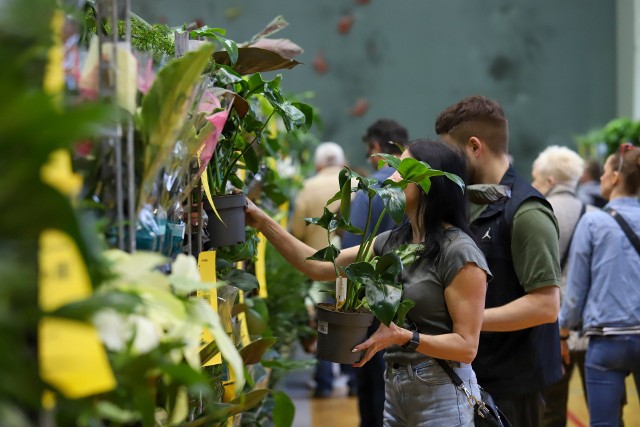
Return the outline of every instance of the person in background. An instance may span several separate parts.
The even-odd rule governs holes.
[[[624,143],[619,152],[608,157],[600,181],[601,195],[609,201],[603,210],[586,213],[577,225],[571,248],[569,260],[569,275],[559,318],[562,334],[566,335],[571,330],[580,330],[589,337],[585,368],[591,426],[618,426],[620,419],[619,407],[625,387],[625,378],[631,371],[640,396],[640,286],[640,241],[635,248],[632,240],[640,238],[640,202],[638,198],[640,187],[640,150]],[[628,228],[627,234],[617,218],[621,218]]]
[[[340,190],[338,176],[346,162],[345,154],[341,146],[334,142],[325,142],[318,145],[314,153],[314,162],[317,174],[304,181],[303,186],[296,198],[290,224],[290,230],[293,235],[314,249],[319,250],[329,245],[326,230],[316,225],[306,224],[305,218],[322,216],[326,201],[333,196]],[[334,363],[318,359],[314,376],[315,386],[314,397],[322,398],[331,396],[333,392],[334,374]],[[313,283],[312,288],[309,293],[311,298],[307,303],[312,319],[315,318],[315,304],[322,302],[327,302],[325,294],[320,291],[326,287],[321,283]],[[327,207],[335,212],[339,207],[339,201],[337,201]],[[330,239],[335,240],[337,236],[333,235]]]
[[[562,273],[561,292],[561,301],[566,284],[568,255],[574,231],[579,220],[584,213],[598,209],[581,201],[576,195],[576,188],[584,170],[584,161],[577,153],[565,147],[551,146],[541,152],[534,161],[532,167],[532,186],[545,196],[553,208],[559,227],[559,249]],[[548,387],[545,392],[546,405],[542,426],[547,427],[565,427],[567,423],[567,408],[569,388],[569,384],[575,365],[581,377],[585,399],[586,399],[586,384],[584,374],[584,362],[588,340],[574,331],[567,335],[560,335],[562,357],[565,370],[562,379],[558,382]]]
[[[384,351],[380,351],[365,365],[356,371],[357,385],[357,393],[361,427],[382,427],[385,394],[384,383]],[[379,158],[370,156],[380,153],[392,154],[399,157],[408,141],[408,133],[406,129],[394,120],[386,119],[379,119],[368,127],[362,138],[370,164],[376,170],[371,177],[378,180],[378,187],[394,173],[394,169],[386,165],[379,170],[377,166]],[[362,192],[357,192],[353,199],[351,206],[351,223],[357,227],[364,230],[366,223],[368,208],[368,197]],[[377,195],[373,201],[370,225],[367,231],[369,235],[382,213],[384,206],[381,198]],[[364,236],[344,232],[342,239],[342,248],[347,248],[360,245]],[[395,224],[389,215],[385,214],[377,234],[393,229]],[[378,329],[379,323],[376,319],[369,329],[368,337]]]
[[[471,229],[480,248],[484,253],[494,277],[488,288],[479,348],[473,364],[480,386],[486,389],[514,427],[537,427],[541,425],[544,408],[543,390],[560,379],[562,375],[557,318],[560,301],[559,285],[561,280],[558,247],[558,226],[551,207],[544,197],[526,181],[518,176],[508,160],[508,124],[502,109],[496,102],[481,96],[473,96],[464,99],[444,110],[436,120],[435,131],[446,141],[462,150],[467,156],[469,186],[467,192],[471,202]]]
[[[577,196],[583,203],[601,208],[606,204],[606,200],[600,195],[600,183],[599,179],[602,172],[601,164],[596,160],[592,159],[585,162],[583,173],[580,179],[577,191]]]

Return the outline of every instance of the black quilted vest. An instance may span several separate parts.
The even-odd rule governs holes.
[[[478,353],[473,363],[479,384],[494,396],[518,395],[540,390],[560,380],[562,373],[558,324],[556,322],[513,332],[481,332]],[[551,209],[546,199],[527,182],[517,175],[511,166],[502,179],[501,184],[511,187],[511,197],[491,205],[470,225],[480,248],[485,255],[494,278],[489,284],[486,297],[486,307],[490,308],[504,305],[524,295],[524,290],[518,280],[513,267],[511,253],[511,227],[515,213],[524,201],[536,198]]]

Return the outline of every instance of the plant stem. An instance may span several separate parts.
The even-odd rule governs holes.
[[[365,256],[369,254],[370,254],[370,249],[377,234],[377,230],[378,230],[385,215],[387,211],[387,210],[386,206],[382,211],[371,233],[372,238],[367,241],[367,246],[365,252]]]
[[[252,146],[255,142],[260,136],[271,118],[275,113],[275,109],[267,119],[264,123],[262,127],[256,134],[256,135],[249,145],[233,160],[222,179],[222,184],[226,184],[229,176],[235,165],[244,155]]]
[[[373,197],[369,196],[368,207],[368,214],[364,230],[363,238],[363,242],[360,246],[356,258],[356,262],[362,261],[363,251],[367,245],[367,231],[369,227],[371,220]]]

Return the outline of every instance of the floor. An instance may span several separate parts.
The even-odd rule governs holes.
[[[312,390],[309,384],[312,378],[312,369],[292,373],[284,380],[283,387],[292,398],[296,407],[296,412],[293,427],[352,427],[360,425],[357,406],[357,397],[347,397],[347,388],[343,385],[335,389],[333,397],[324,399],[311,399]],[[578,375],[574,375],[572,379],[569,398],[568,427],[586,427],[589,423],[588,412],[583,397]],[[627,389],[628,403],[625,407],[624,414],[624,422],[626,427],[640,426],[640,405],[639,398],[631,376],[627,380]],[[308,358],[308,355],[298,354],[302,358]]]

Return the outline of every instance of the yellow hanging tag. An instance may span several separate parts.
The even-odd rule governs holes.
[[[199,254],[198,259],[198,266],[202,282],[216,282],[216,251],[204,251]],[[197,290],[197,298],[203,298],[208,300],[212,308],[216,313],[218,312],[217,293],[217,289],[212,289],[208,290]],[[222,356],[220,352],[218,354],[205,363],[204,366],[208,366],[217,365],[222,363]],[[203,344],[202,348],[214,340],[213,336],[209,330],[205,329],[203,332]]]
[[[55,95],[61,101],[61,97],[64,87],[64,47],[62,41],[62,34],[64,23],[64,14],[62,10],[56,9],[53,14],[51,24],[53,43],[49,49],[43,84],[43,88],[48,94]]]
[[[116,384],[106,353],[96,330],[92,325],[83,322],[44,316],[38,327],[38,350],[40,374],[43,380],[57,389],[68,398],[80,398],[109,391],[115,388]],[[67,234],[57,230],[44,230],[40,236],[39,249],[39,306],[44,312],[54,310],[65,304],[87,298],[91,293],[90,280],[78,249],[74,242]]]
[[[57,190],[61,193],[72,197],[76,196],[80,191],[82,186],[82,176],[72,171],[72,163],[70,153],[64,149],[59,149],[52,152],[49,157],[48,162],[41,167],[40,172],[40,177],[43,182],[49,185]]]
[[[248,329],[246,318],[246,313],[243,311],[237,314],[237,319],[240,329],[240,335],[242,347],[248,345],[251,341]],[[239,291],[238,299],[239,303],[244,303],[244,291]]]
[[[262,298],[268,298],[266,272],[266,249],[267,241],[265,237],[262,233],[258,233],[259,242],[257,248],[257,258],[255,264],[255,274],[257,279],[259,283],[259,289],[258,296]]]

